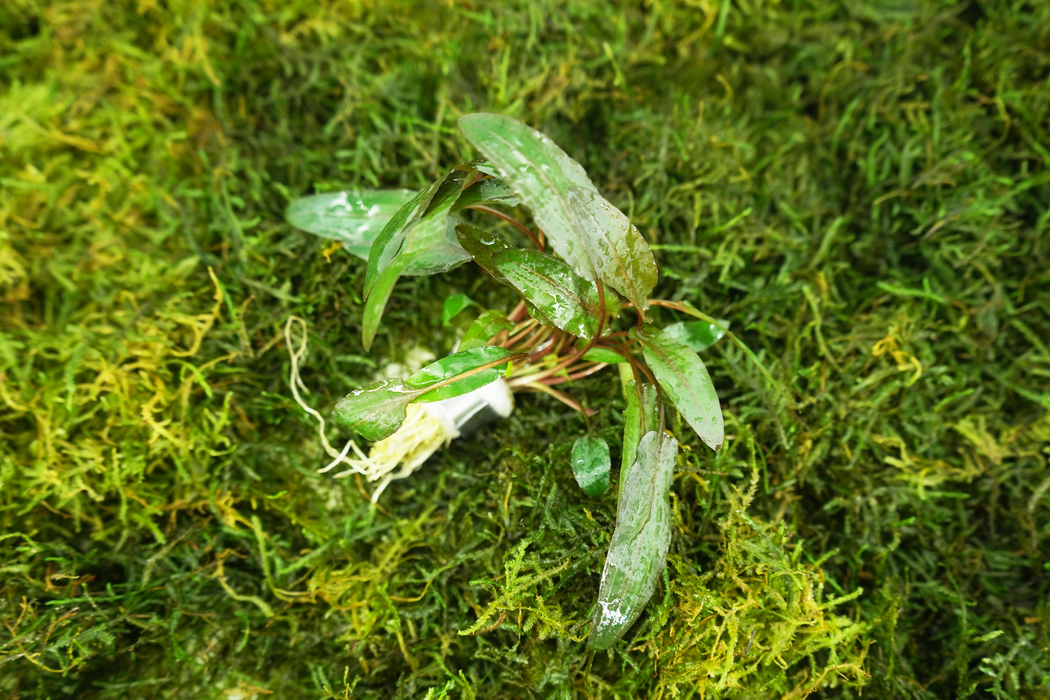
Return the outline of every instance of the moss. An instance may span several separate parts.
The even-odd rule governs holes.
[[[121,2],[16,0],[0,9],[0,689],[12,698],[247,697],[798,697],[1044,697],[1050,671],[1046,377],[1050,360],[1048,57],[1050,17],[1042,3],[590,3]],[[640,622],[611,653],[588,654],[582,641],[615,513],[615,489],[591,499],[574,485],[567,450],[586,425],[548,396],[525,396],[512,419],[452,447],[370,507],[363,485],[316,475],[324,460],[311,422],[291,400],[282,327],[292,313],[308,320],[311,342],[301,373],[316,405],[327,407],[411,346],[447,352],[453,339],[440,321],[443,298],[464,292],[485,308],[508,308],[510,296],[469,269],[399,283],[371,354],[360,349],[360,262],[284,225],[283,208],[297,194],[349,186],[418,186],[473,154],[454,129],[457,116],[476,110],[507,112],[545,131],[568,150],[655,245],[664,281],[657,292],[727,319],[786,388],[778,395],[731,345],[707,352],[732,439],[715,458],[671,421],[685,448],[672,493],[677,517],[669,574]],[[594,409],[590,432],[616,443],[623,396],[613,378],[582,381],[572,391]]]

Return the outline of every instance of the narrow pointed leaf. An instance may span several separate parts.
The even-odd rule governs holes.
[[[651,430],[643,436],[638,445],[636,461],[629,472],[620,501],[616,524],[602,576],[597,607],[591,629],[588,646],[593,649],[606,649],[622,637],[638,617],[650,599],[664,568],[672,533],[669,497],[678,445],[676,441],[665,433]]]
[[[711,347],[724,337],[729,326],[729,321],[719,320],[718,325],[702,321],[685,321],[672,324],[663,329],[669,336],[698,353]]]
[[[601,496],[608,487],[611,463],[608,444],[600,438],[586,437],[580,437],[574,443],[571,456],[573,472],[577,482],[583,491],[588,495],[594,497]]]
[[[502,311],[488,310],[481,313],[468,328],[459,346],[459,351],[484,346],[501,331],[510,331],[515,326]]]
[[[459,121],[460,129],[468,140],[485,155],[496,168],[504,182],[519,196],[549,240],[556,253],[569,263],[574,271],[589,281],[597,277],[641,307],[646,309],[648,295],[656,281],[655,262],[647,245],[638,232],[615,207],[601,196],[581,166],[545,135],[512,118],[483,113],[464,116]]]
[[[338,402],[333,411],[332,418],[338,424],[356,432],[364,438],[371,441],[377,441],[390,436],[401,426],[406,417],[408,404],[420,394],[421,390],[408,388],[402,381],[389,379],[380,381],[356,390]]]
[[[702,440],[714,450],[720,449],[724,440],[723,416],[715,389],[705,365],[696,353],[666,333],[654,328],[646,327],[643,332],[630,331],[642,342],[644,358],[667,396]]]
[[[286,220],[293,226],[309,233],[331,239],[343,241],[347,250],[357,257],[367,259],[371,245],[389,221],[404,205],[419,193],[412,190],[396,189],[392,190],[356,190],[313,195],[298,198],[291,203],[286,212]]]
[[[460,167],[453,170],[441,180],[432,184],[407,203],[393,216],[373,243],[369,253],[364,292],[367,298],[381,273],[399,260],[403,261],[402,270],[410,266],[427,270],[431,273],[446,271],[470,258],[458,245],[447,224],[450,211],[474,172],[472,168]]]
[[[362,324],[362,343],[365,350],[370,350],[382,316],[391,293],[404,268],[404,261],[399,261],[394,265],[386,268],[379,276],[365,302]]]
[[[498,281],[517,290],[524,300],[531,315],[547,325],[551,325],[577,336],[589,339],[593,337],[599,324],[599,301],[596,286],[573,273],[568,264],[554,257],[538,251],[513,248],[499,237],[462,224],[457,229],[457,236],[461,244],[483,268]],[[615,296],[611,292],[606,295],[606,313],[617,313],[620,308]]]
[[[658,410],[658,395],[655,386],[646,382],[639,383],[632,379],[626,386],[627,407],[624,412],[624,436],[619,484],[619,494],[621,498],[630,470],[637,458],[637,447],[642,436],[653,430],[658,430],[659,415]]]

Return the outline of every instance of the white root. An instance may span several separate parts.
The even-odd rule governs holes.
[[[303,400],[299,392],[311,393],[299,377],[299,365],[307,350],[307,326],[304,319],[292,315],[286,322],[284,333],[291,362],[289,382],[294,400],[307,413],[318,421],[318,432],[323,448],[332,461],[317,473],[325,473],[340,465],[349,467],[335,474],[336,479],[359,473],[370,481],[379,483],[371,498],[375,503],[391,481],[409,476],[417,469],[436,451],[459,435],[454,427],[447,426],[422,407],[415,404],[409,405],[405,422],[392,436],[373,444],[367,457],[353,440],[349,440],[340,452],[331,446],[325,433],[325,418]],[[301,337],[297,350],[292,339],[292,323],[300,324]]]

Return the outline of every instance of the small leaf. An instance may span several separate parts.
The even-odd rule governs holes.
[[[514,328],[514,324],[507,318],[505,313],[495,310],[486,310],[479,315],[468,328],[459,345],[459,351],[484,346],[501,331],[509,331]]]
[[[619,210],[601,196],[581,166],[545,135],[510,117],[482,113],[462,116],[458,123],[465,137],[492,162],[503,180],[532,212],[534,220],[547,236],[555,252],[565,260],[575,272],[591,282],[598,277],[642,308],[648,308],[648,296],[656,282],[657,273],[654,258],[645,241]]]
[[[444,301],[442,318],[444,327],[450,325],[451,320],[468,307],[476,303],[466,295],[459,293],[450,296]]]
[[[506,363],[478,371],[478,368],[508,358],[512,353],[504,348],[496,346],[485,346],[458,352],[428,365],[406,379],[405,383],[408,388],[425,391],[417,400],[421,404],[455,397],[482,387],[494,381],[503,375],[507,369]],[[470,373],[450,384],[432,390],[428,388],[437,384]]]
[[[291,203],[286,212],[286,220],[294,227],[322,237],[343,241],[347,250],[359,258],[367,259],[371,244],[398,210],[419,193],[412,190],[398,189],[394,190],[356,190],[313,195],[298,198]]]
[[[588,361],[610,364],[622,363],[627,361],[621,354],[611,349],[602,347],[593,347],[584,354],[582,359]]]
[[[602,495],[608,486],[611,463],[608,444],[600,438],[580,437],[574,443],[571,456],[573,472],[577,482],[583,491],[588,495],[594,497]]]
[[[664,568],[671,537],[671,512],[668,494],[671,486],[678,445],[676,441],[664,432],[650,431],[643,436],[638,445],[636,462],[630,470],[623,489],[614,530],[601,581],[598,601],[588,643],[589,649],[606,649],[622,637],[639,616],[651,597]]]
[[[719,320],[718,325],[702,321],[685,321],[672,324],[663,329],[668,335],[680,343],[699,353],[715,344],[724,337],[729,326],[729,321]]]
[[[628,402],[624,412],[624,436],[621,467],[619,479],[619,494],[622,499],[624,486],[627,481],[629,472],[637,457],[637,448],[641,437],[651,431],[659,429],[658,395],[655,386],[646,382],[639,383],[632,379],[626,384],[625,393]]]
[[[723,416],[715,389],[705,365],[696,353],[666,333],[647,326],[642,333],[631,329],[631,337],[637,337],[642,342],[644,358],[667,396],[702,440],[714,450],[720,449],[724,440]]]
[[[338,402],[333,411],[332,417],[337,424],[355,431],[367,440],[376,441],[386,438],[396,432],[406,418],[407,406],[422,392],[410,388],[398,380],[383,380],[356,390]]]
[[[547,325],[551,325],[577,336],[589,339],[596,333],[599,321],[598,311],[599,307],[597,290],[594,284],[576,275],[565,262],[541,252],[514,248],[497,236],[466,225],[459,225],[456,230],[458,240],[480,266],[492,275],[496,280],[517,290],[524,300],[531,315]],[[606,312],[616,314],[620,309],[615,295],[610,292],[606,296]]]

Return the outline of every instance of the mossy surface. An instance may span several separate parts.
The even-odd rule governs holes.
[[[1044,2],[666,2],[421,2],[8,0],[0,9],[0,696],[15,698],[560,698],[719,697],[1045,698],[1050,677],[1050,390],[1050,5]],[[291,400],[283,325],[293,313],[309,323],[310,349],[301,373],[322,411],[415,345],[446,353],[455,339],[440,317],[443,298],[461,292],[490,308],[511,308],[512,297],[467,266],[445,275],[399,281],[371,354],[360,349],[362,262],[284,224],[283,210],[296,195],[348,187],[419,187],[474,154],[455,129],[457,117],[477,110],[510,114],[544,131],[565,148],[653,243],[663,277],[656,293],[727,319],[788,392],[781,395],[728,343],[704,353],[724,406],[728,443],[717,456],[674,418],[669,425],[684,445],[672,491],[675,531],[667,574],[642,619],[610,652],[586,652],[584,637],[615,515],[615,487],[591,499],[574,482],[568,450],[587,425],[550,397],[523,395],[512,418],[454,444],[370,506],[365,485],[315,474],[325,462],[312,421]],[[614,372],[579,382],[569,390],[597,412],[589,432],[618,444],[623,400]]]

